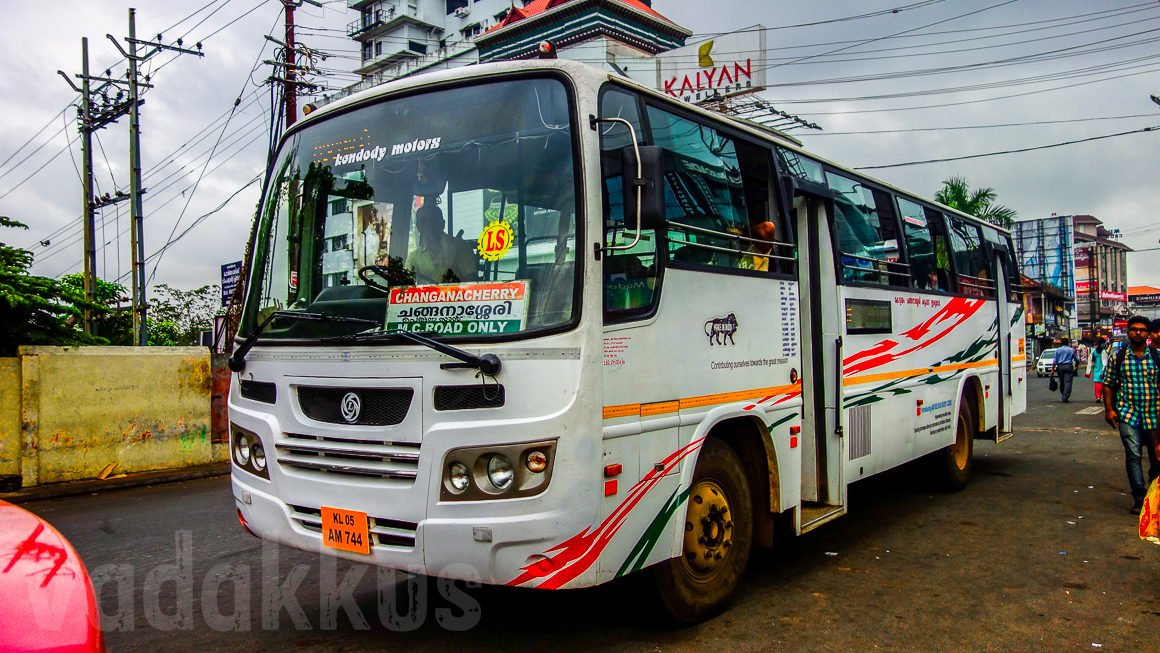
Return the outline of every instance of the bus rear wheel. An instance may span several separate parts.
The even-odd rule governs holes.
[[[705,442],[698,462],[686,506],[683,549],[681,555],[657,566],[654,575],[661,602],[669,616],[678,623],[689,624],[701,622],[723,611],[739,584],[748,562],[752,540],[752,502],[743,466],[734,450],[722,441],[710,439]]]
[[[939,469],[939,481],[944,488],[951,491],[957,491],[965,488],[971,478],[972,470],[973,441],[977,429],[977,421],[971,400],[967,395],[960,398],[958,414],[956,421],[955,442],[943,449],[935,459]]]

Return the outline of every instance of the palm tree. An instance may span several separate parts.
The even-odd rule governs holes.
[[[934,195],[934,199],[943,204],[972,215],[1003,228],[1009,228],[1018,216],[1014,209],[995,203],[998,194],[990,187],[979,188],[972,191],[966,179],[961,177],[952,177],[943,181],[943,187]]]

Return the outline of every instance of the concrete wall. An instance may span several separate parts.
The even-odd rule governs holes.
[[[0,477],[21,474],[21,425],[20,358],[9,358],[0,358]]]
[[[9,389],[14,375],[19,389],[20,467],[24,486],[96,478],[108,464],[116,464],[112,474],[179,468],[226,460],[227,446],[212,443],[210,411],[212,386],[210,353],[203,347],[147,348],[116,347],[21,347],[17,375],[0,363],[0,445],[5,444]],[[0,474],[4,470],[5,449],[0,447]]]

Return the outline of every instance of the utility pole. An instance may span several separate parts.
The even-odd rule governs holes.
[[[133,342],[135,346],[144,346],[148,343],[147,324],[147,305],[145,291],[145,261],[143,239],[143,209],[142,195],[147,191],[141,187],[140,124],[139,107],[144,102],[140,98],[140,87],[150,87],[148,75],[143,83],[139,77],[139,65],[162,51],[171,51],[203,57],[201,42],[196,44],[196,50],[183,49],[181,39],[177,39],[176,46],[162,45],[160,33],[155,41],[144,41],[136,39],[135,18],[135,8],[129,8],[128,52],[126,52],[112,35],[106,36],[129,61],[128,81],[130,178],[132,278]],[[151,49],[142,54],[138,54],[138,46],[147,46]]]
[[[294,13],[296,6],[294,0],[283,0],[285,11],[285,45],[283,54],[285,67],[284,92],[285,112],[285,128],[291,127],[296,120],[297,105],[296,62],[294,23]]]
[[[297,96],[301,87],[318,88],[315,84],[301,80],[297,63],[298,47],[295,36],[294,10],[305,2],[320,7],[324,6],[316,0],[282,0],[284,11],[284,41],[268,35],[264,38],[282,47],[281,61],[267,60],[263,62],[275,67],[275,72],[267,81],[272,84],[281,82],[283,93],[284,124],[287,129],[297,121]],[[223,337],[232,339],[237,332],[249,277],[260,218],[262,213],[260,204],[253,219],[243,258],[243,265],[233,292],[228,302]],[[313,56],[308,49],[304,49],[305,56],[312,61]],[[310,68],[309,63],[301,67],[305,71]],[[285,68],[280,77],[277,68]],[[228,346],[222,349],[229,350]]]
[[[96,278],[95,222],[93,202],[93,171],[91,113],[91,94],[87,37],[82,37],[82,78],[80,118],[81,125],[82,173],[83,231],[84,250],[83,265],[83,286],[85,299],[90,305],[94,303]],[[85,306],[83,313],[83,326],[86,335],[93,335],[93,315],[91,306]]]
[[[110,79],[110,71],[106,71],[105,77],[97,77],[90,74],[88,59],[88,38],[82,38],[82,74],[76,75],[83,83],[80,88],[62,71],[57,71],[81,98],[78,110],[78,130],[81,135],[82,159],[82,207],[84,242],[83,273],[85,298],[90,304],[95,302],[96,264],[95,210],[128,199],[128,195],[117,189],[114,196],[108,193],[99,198],[95,197],[93,180],[92,134],[128,112],[128,103],[122,99],[125,92],[119,88],[125,81]],[[87,334],[92,334],[94,330],[92,309],[86,307],[84,313],[84,329]],[[110,89],[117,89],[116,97],[110,101],[108,94]],[[102,82],[97,88],[92,88],[93,81]]]
[[[130,235],[132,258],[133,317],[133,343],[137,346],[147,346],[147,330],[146,315],[147,307],[145,291],[145,268],[143,238],[143,209],[141,180],[139,107],[141,103],[139,89],[137,50],[137,44],[135,28],[135,8],[129,8],[129,51],[128,55],[129,67],[129,100],[130,106],[129,129],[130,185],[131,228]]]

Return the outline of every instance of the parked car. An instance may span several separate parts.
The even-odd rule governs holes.
[[[1053,371],[1053,358],[1057,350],[1053,348],[1042,351],[1037,361],[1036,366],[1036,371],[1037,377],[1050,376]]]
[[[37,515],[0,499],[0,596],[5,598],[0,604],[0,651],[18,653],[38,651],[105,652],[99,620],[99,611],[89,575],[78,554],[64,536]]]

